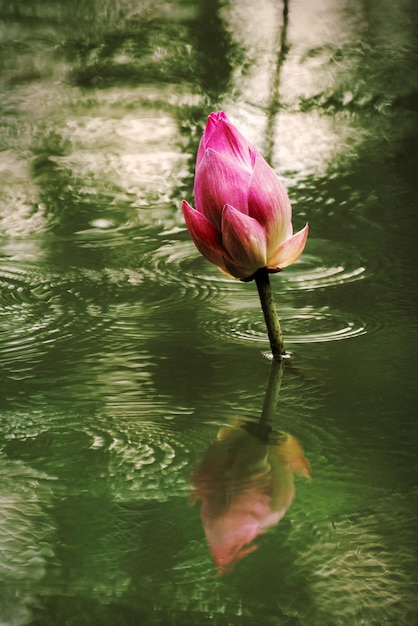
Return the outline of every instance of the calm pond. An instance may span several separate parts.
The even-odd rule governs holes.
[[[199,625],[298,626],[412,625],[418,623],[416,532],[418,527],[417,433],[418,101],[418,5],[415,0],[169,0],[162,2],[123,0],[0,1],[0,384],[0,623],[5,626]],[[301,259],[271,280],[290,358],[281,369],[269,359],[269,345],[255,284],[228,279],[198,253],[187,231],[180,208],[182,198],[192,203],[196,150],[209,113],[222,110],[265,156],[289,190],[295,231],[309,222],[310,234]]]

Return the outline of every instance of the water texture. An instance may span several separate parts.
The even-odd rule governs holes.
[[[418,8],[414,0],[290,0],[286,2],[235,0],[136,2],[131,0],[24,2],[0,1],[0,623],[5,626],[92,625],[344,626],[418,623],[416,532],[418,525],[416,455],[417,335]],[[279,374],[272,369],[267,338],[255,285],[228,279],[198,254],[188,235],[178,206],[184,197],[193,203],[194,156],[208,113],[222,109],[267,158],[290,191],[295,231],[309,221],[310,233],[305,252],[297,263],[271,279],[290,357]]]

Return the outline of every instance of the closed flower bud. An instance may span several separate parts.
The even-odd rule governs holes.
[[[184,200],[182,206],[185,221],[191,236],[200,253],[230,276],[249,281],[258,269],[265,268],[270,272],[278,272],[296,261],[304,250],[308,234],[308,225],[294,235],[291,220],[291,205],[285,188],[273,170],[258,151],[238,130],[229,120],[224,112],[210,113],[197,153],[194,192],[196,209]]]

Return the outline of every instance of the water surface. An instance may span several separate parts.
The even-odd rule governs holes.
[[[417,283],[417,8],[414,2],[291,0],[286,4],[237,0],[201,2],[72,2],[0,3],[1,128],[0,177],[0,505],[0,623],[7,625],[89,624],[348,625],[414,624],[418,617],[415,538],[417,523],[416,449]],[[267,438],[258,431],[271,367],[268,342],[254,284],[229,280],[199,255],[186,231],[178,205],[184,197],[191,202],[195,153],[208,113],[222,108],[269,160],[290,191],[295,230],[310,222],[309,242],[300,261],[272,279],[287,348],[290,354],[269,420],[276,439]],[[220,575],[204,531],[206,486],[247,494],[260,493],[260,475],[276,476],[276,521],[257,538],[258,547]],[[239,481],[225,483],[220,461],[214,484],[205,473],[199,499],[193,504],[193,477],[214,449],[220,460],[226,448],[232,456]],[[303,451],[313,478],[283,468],[283,442],[295,440]]]

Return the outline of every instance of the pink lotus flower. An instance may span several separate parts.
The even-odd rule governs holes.
[[[184,199],[182,209],[188,230],[196,246],[203,256],[229,275],[244,280],[249,280],[258,269],[265,268],[270,272],[277,272],[295,262],[303,252],[308,234],[308,225],[294,235],[291,220],[291,205],[285,188],[263,157],[229,120],[223,111],[210,114],[198,149],[194,187],[196,210]]]
[[[310,478],[309,464],[298,441],[290,435],[283,433],[272,433],[267,444],[249,432],[255,425],[238,422],[234,426],[222,428],[219,432],[217,441],[208,448],[192,479],[193,487],[192,500],[201,499],[201,516],[206,537],[220,574],[230,571],[235,563],[258,548],[254,540],[281,520],[290,506],[294,497],[294,473]]]

